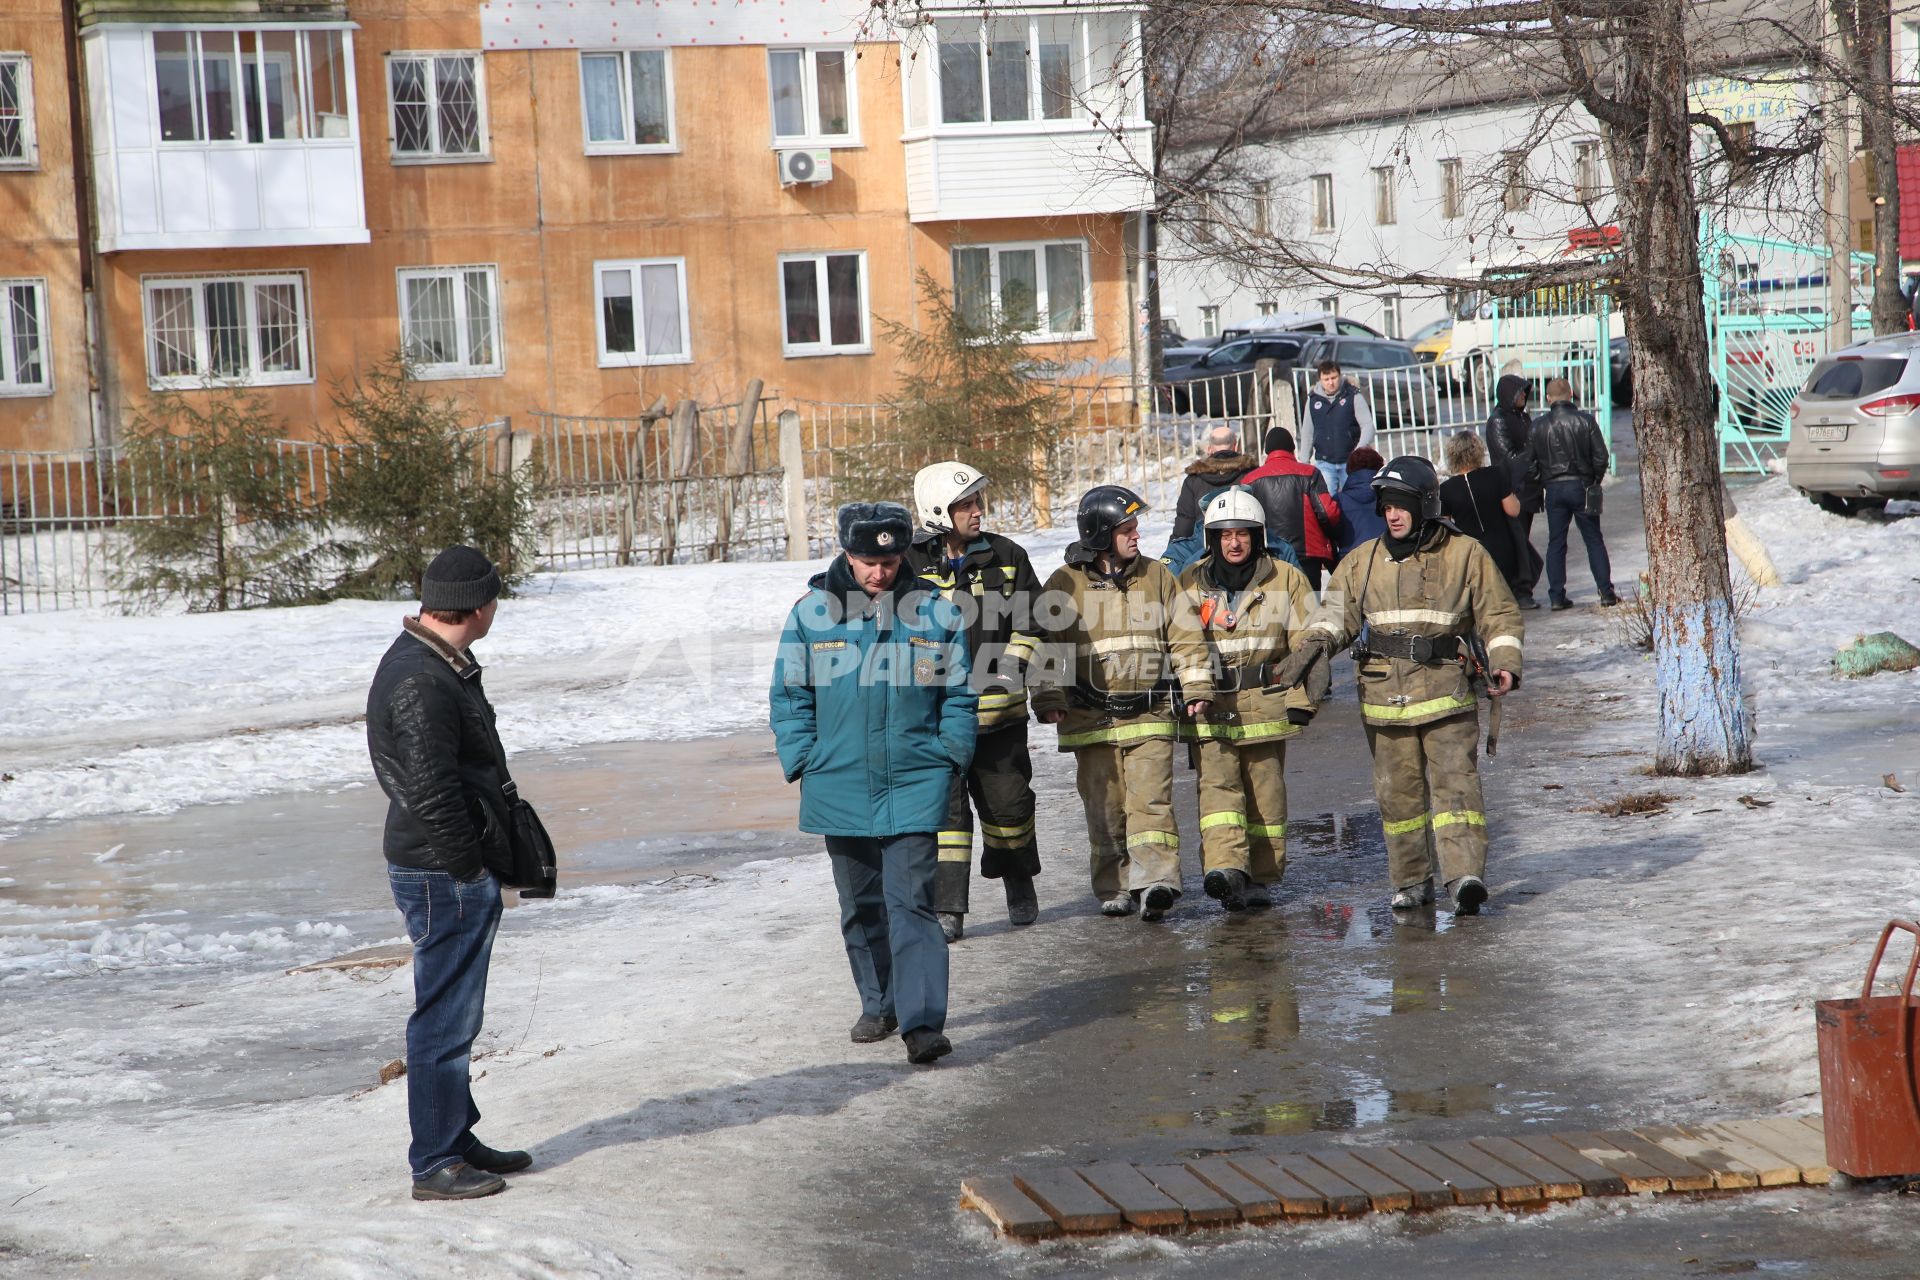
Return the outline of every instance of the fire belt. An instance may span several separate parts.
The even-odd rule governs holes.
[[[1431,665],[1460,661],[1463,650],[1463,638],[1456,634],[1433,636],[1403,632],[1375,632],[1370,629],[1365,641],[1355,646],[1354,655],[1357,661],[1370,656],[1395,658]]]
[[[1077,685],[1068,690],[1069,701],[1075,706],[1115,716],[1131,716],[1143,714],[1157,706],[1166,704],[1177,686],[1169,682],[1160,682],[1150,690],[1134,693],[1112,693]]]

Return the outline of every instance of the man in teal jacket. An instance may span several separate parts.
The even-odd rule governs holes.
[[[770,688],[771,720],[785,777],[801,782],[800,829],[824,836],[839,896],[844,942],[863,1010],[851,1033],[855,1043],[878,1042],[899,1028],[911,1063],[928,1063],[952,1051],[944,1029],[948,982],[947,944],[934,911],[936,839],[954,780],[968,768],[975,745],[977,696],[970,686],[965,629],[958,610],[927,583],[901,571],[913,528],[907,509],[894,503],[852,503],[839,509],[837,526],[843,551],[795,605],[783,630]]]

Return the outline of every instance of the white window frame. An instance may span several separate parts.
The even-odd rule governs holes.
[[[1444,158],[1438,161],[1440,178],[1440,218],[1447,220],[1457,219],[1464,214],[1464,163],[1458,158]]]
[[[867,255],[865,250],[831,249],[778,254],[776,270],[780,304],[778,314],[783,356],[790,358],[866,354],[872,353],[869,293],[870,286]],[[831,300],[828,293],[827,258],[853,255],[859,259],[861,341],[856,345],[834,345],[831,341]],[[787,340],[787,306],[785,276],[786,263],[811,260],[816,267],[816,286],[820,307],[822,342],[809,344],[793,344]]]
[[[928,129],[937,132],[989,132],[993,131],[1083,129],[1094,123],[1085,100],[1094,91],[1094,73],[1099,70],[1092,52],[1093,29],[1088,15],[1057,12],[1042,14],[1008,12],[989,6],[983,16],[970,17],[962,13],[942,14],[939,23],[975,24],[974,42],[981,50],[982,121],[950,122],[945,119],[939,25],[929,26],[933,38],[924,45],[929,60],[926,80]],[[1027,96],[1029,115],[1023,119],[997,121],[992,118],[991,59],[986,49],[988,25],[993,22],[1025,24],[1029,70]],[[1039,24],[1042,20],[1064,18],[1074,21],[1072,81],[1076,90],[1070,113],[1065,117],[1046,118],[1039,53]],[[1137,96],[1131,94],[1125,122],[1130,123],[1138,111]],[[1129,38],[1138,44],[1137,21]]]
[[[1392,165],[1372,168],[1374,183],[1374,218],[1376,226],[1392,226],[1397,224],[1395,169]]]
[[[642,367],[689,364],[693,361],[686,258],[677,256],[597,260],[593,264],[593,300],[598,366],[602,368]],[[644,319],[644,296],[641,291],[642,267],[673,266],[677,273],[679,320],[683,343],[682,353],[669,355],[648,355]],[[633,352],[616,352],[608,350],[605,323],[604,273],[610,270],[629,270],[633,275],[635,317]]]
[[[856,50],[850,45],[770,46],[767,51],[769,126],[771,145],[776,150],[803,148],[848,148],[861,146]],[[807,133],[789,135],[778,133],[773,105],[772,67],[774,55],[796,53],[802,54],[803,78],[802,112],[808,126]],[[821,53],[838,53],[844,55],[848,120],[848,131],[843,134],[828,134],[821,131],[818,89],[818,58]]]
[[[409,50],[389,51],[385,60],[390,162],[396,165],[409,165],[486,162],[491,160],[488,96],[484,56],[477,50]],[[441,148],[437,60],[463,57],[473,64],[477,119],[477,150],[470,152],[447,152]],[[429,99],[429,119],[433,142],[432,150],[423,152],[402,152],[398,146],[397,104],[394,97],[393,64],[402,61],[418,61],[426,64]]]
[[[581,51],[575,66],[578,74],[583,144],[586,155],[672,154],[680,151],[677,117],[676,84],[673,51],[670,47],[588,49]],[[641,143],[634,138],[631,56],[635,53],[658,53],[662,55],[666,115],[667,141],[660,143]],[[593,141],[589,136],[590,123],[584,60],[590,56],[617,56],[620,69],[621,115],[624,136],[622,141]]]
[[[1574,143],[1574,198],[1581,203],[1590,203],[1599,199],[1604,195],[1604,162],[1600,140],[1593,138],[1582,138]],[[1592,171],[1590,184],[1585,169],[1590,157]]]
[[[1273,182],[1264,179],[1253,182],[1251,190],[1251,230],[1256,234],[1262,236],[1270,235],[1274,226],[1273,211]]]
[[[1202,337],[1218,337],[1220,330],[1220,317],[1221,307],[1217,305],[1207,305],[1199,307],[1201,333]]]
[[[1531,202],[1529,156],[1525,150],[1502,152],[1502,172],[1503,176],[1502,205],[1505,212],[1512,213],[1526,212]]]
[[[1310,213],[1311,224],[1310,230],[1315,233],[1333,232],[1335,217],[1333,177],[1330,173],[1310,175],[1311,208]]]
[[[1275,316],[1278,310],[1277,302],[1271,299],[1262,299],[1256,302],[1256,318],[1269,318]]]
[[[53,355],[46,279],[39,277],[0,278],[0,397],[47,396],[53,392]],[[24,286],[36,290],[36,311],[39,327],[42,378],[32,383],[18,381],[14,358],[13,308],[7,296],[11,289]]]
[[[39,168],[35,122],[35,109],[31,57],[23,52],[0,52],[0,63],[13,63],[18,69],[22,154],[17,157],[0,157],[0,170],[31,170]]]
[[[311,294],[306,270],[278,272],[266,271],[190,274],[159,274],[142,276],[143,341],[149,388],[157,390],[239,385],[256,386],[311,384],[315,381],[313,356]],[[243,284],[250,362],[249,374],[239,377],[214,377],[208,371],[210,362],[205,293],[208,284],[235,282]],[[157,289],[192,287],[193,291],[195,359],[200,374],[160,376],[155,373],[153,294]],[[300,369],[268,373],[260,370],[259,327],[255,287],[274,284],[293,284],[298,296]]]
[[[1383,295],[1381,302],[1382,331],[1385,336],[1397,341],[1402,340],[1402,295],[1395,293]]]
[[[498,264],[477,263],[448,266],[406,267],[396,269],[396,289],[400,343],[408,361],[410,376],[419,381],[441,380],[504,375],[504,344]],[[493,361],[482,365],[453,362],[429,364],[415,362],[409,345],[407,283],[413,279],[450,278],[458,300],[464,298],[465,274],[485,272],[488,289]],[[465,306],[458,306],[453,316],[459,350],[467,353],[473,345]]]
[[[333,25],[296,26],[287,28],[235,26],[209,22],[187,26],[168,25],[149,29],[145,50],[148,108],[155,141],[160,148],[239,148],[304,147],[319,144],[353,145],[358,138],[357,91],[354,79],[352,30]],[[207,95],[199,74],[206,57],[205,36],[229,37],[237,43],[240,35],[253,35],[258,50],[266,34],[291,34],[297,38],[290,66],[298,78],[298,100],[297,104],[301,130],[298,137],[274,138],[249,139],[245,132],[250,113],[245,92],[240,92],[235,105],[236,137],[212,138],[206,117]],[[161,57],[156,38],[162,34],[185,34],[188,38],[188,57],[192,60],[194,137],[163,138],[157,86]],[[343,111],[320,113],[313,78],[312,40],[315,36],[338,36]],[[324,121],[338,119],[345,132],[337,135],[325,132]],[[261,102],[265,103],[264,81],[257,81]]]
[[[1061,238],[1047,240],[958,244],[951,246],[950,254],[960,250],[986,250],[989,254],[989,282],[990,304],[995,314],[1000,314],[1001,274],[1000,260],[1003,253],[1017,251],[1032,251],[1035,256],[1038,285],[1035,310],[1042,323],[1050,323],[1051,287],[1046,275],[1046,248],[1071,246],[1080,254],[1082,281],[1081,313],[1082,329],[1063,333],[1044,328],[1018,335],[1025,343],[1047,343],[1091,340],[1094,336],[1093,300],[1090,248],[1086,239]],[[954,298],[958,306],[958,282],[956,278]]]

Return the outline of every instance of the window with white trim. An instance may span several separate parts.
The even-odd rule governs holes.
[[[780,256],[784,355],[791,356],[869,352],[867,291],[864,252],[838,253],[792,254]]]
[[[1383,166],[1372,169],[1374,184],[1374,220],[1376,225],[1385,226],[1394,225],[1397,220],[1395,194],[1395,169],[1391,166]]]
[[[1041,15],[939,20],[936,24],[939,123],[948,124],[996,124],[1048,120],[1069,120],[1085,116],[1090,19],[1071,15]],[[1090,20],[1097,26],[1111,21],[1106,14]]]
[[[486,157],[488,149],[484,82],[479,54],[456,52],[443,53],[407,51],[388,55],[388,81],[392,159],[407,161],[467,160]]]
[[[785,48],[768,50],[773,136],[779,145],[815,142],[850,144],[858,140],[852,51],[844,47],[828,48]]]
[[[1603,160],[1599,140],[1583,140],[1576,143],[1574,149],[1574,175],[1575,199],[1583,203],[1590,203],[1599,200],[1603,193]]]
[[[1221,308],[1217,305],[1209,305],[1200,307],[1201,331],[1203,337],[1219,337]]]
[[[970,327],[983,332],[995,315],[1012,331],[1032,340],[1080,339],[1092,337],[1086,241],[1072,240],[956,247],[951,253],[957,311]]]
[[[1269,318],[1277,315],[1277,304],[1274,300],[1264,299],[1256,302],[1256,317],[1261,318]]]
[[[1440,199],[1440,216],[1444,219],[1456,219],[1464,214],[1464,174],[1462,161],[1456,157],[1439,160],[1441,194]]]
[[[40,279],[0,279],[0,396],[48,394],[52,388],[52,369],[46,345],[47,321],[45,281]]]
[[[497,375],[504,371],[498,298],[497,270],[492,264],[454,267],[405,268],[397,272],[402,346],[412,375],[422,380]]]
[[[1531,184],[1528,169],[1528,152],[1515,150],[1503,154],[1504,183],[1503,192],[1503,208],[1509,212],[1524,212],[1529,205]]]
[[[1311,230],[1318,232],[1331,231],[1334,224],[1334,204],[1333,181],[1331,174],[1319,174],[1311,176],[1312,214]]]
[[[596,262],[594,268],[597,335],[600,367],[624,367],[689,363],[691,359],[685,258],[654,258]]]
[[[0,54],[0,168],[31,168],[37,165],[30,58],[22,53]]]
[[[155,388],[189,388],[211,383],[285,384],[312,381],[305,272],[236,274],[228,276],[151,276],[142,278],[149,385]]]
[[[261,30],[155,30],[150,37],[161,142],[261,144],[313,138],[347,139],[354,136],[347,84],[351,72],[340,30],[265,29]]]
[[[1401,318],[1402,298],[1398,293],[1383,296],[1381,304],[1381,331],[1388,338],[1399,339],[1402,335],[1402,322]]]
[[[619,52],[581,53],[580,64],[585,145],[589,154],[633,152],[667,152],[676,150],[670,51],[662,48]]]

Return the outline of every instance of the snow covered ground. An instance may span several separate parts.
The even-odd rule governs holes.
[[[1059,839],[1040,929],[976,937],[954,951],[954,989],[965,993],[954,1068],[922,1073],[846,1043],[847,985],[824,858],[769,858],[705,878],[583,890],[509,917],[500,941],[478,1076],[490,1134],[536,1145],[544,1166],[490,1206],[415,1208],[396,1188],[404,1090],[312,1088],[311,1059],[337,1057],[362,1079],[396,1050],[407,976],[283,975],[293,960],[390,939],[398,928],[287,918],[215,935],[102,930],[103,967],[21,965],[1,976],[0,1275],[129,1274],[158,1256],[167,1275],[270,1276],[844,1274],[853,1240],[871,1272],[914,1273],[916,1227],[973,1270],[1161,1274],[1213,1266],[1249,1275],[1326,1260],[1322,1274],[1368,1274],[1462,1247],[1467,1274],[1625,1274],[1614,1268],[1503,1270],[1473,1260],[1622,1229],[1696,1240],[1687,1207],[1619,1203],[1527,1216],[1444,1214],[1437,1226],[1335,1228],[1204,1247],[1153,1241],[1023,1252],[996,1246],[969,1216],[942,1212],[963,1168],[928,1173],[945,1198],[908,1200],[921,1221],[876,1225],[862,1198],[901,1208],[901,1192],[863,1184],[886,1151],[954,1141],[958,1117],[987,1115],[1025,1092],[1022,1072],[1049,1071],[1044,1045],[970,1058],[969,1044],[1023,1045],[1067,1013],[1035,1006],[1051,985],[1103,971],[1075,869],[1084,851],[1066,768],[1049,755],[1041,771],[1044,823]],[[1920,519],[1884,522],[1828,516],[1774,479],[1738,496],[1785,579],[1741,626],[1764,770],[1728,779],[1654,780],[1652,661],[1615,643],[1599,610],[1529,614],[1530,675],[1487,770],[1496,914],[1445,942],[1491,974],[1522,975],[1538,1007],[1488,1007],[1463,981],[1436,1057],[1458,1036],[1515,1039],[1510,1052],[1558,1068],[1646,1122],[1818,1108],[1811,1001],[1852,990],[1882,921],[1920,914],[1920,672],[1837,681],[1826,662],[1859,633],[1890,629],[1920,643]],[[61,613],[0,621],[0,857],[0,953],[17,955],[59,913],[25,904],[6,845],[62,821],[363,781],[363,687],[402,610],[393,604],[193,618]],[[544,579],[507,607],[481,654],[512,750],[759,729],[773,632],[811,566],[773,564],[603,571]],[[1758,1237],[1794,1232],[1783,1215],[1820,1210],[1840,1235],[1915,1243],[1920,1232],[1894,1201],[1837,1209],[1808,1192],[1722,1212]],[[1215,929],[1191,899],[1170,943],[1194,991]],[[1593,812],[1603,802],[1653,790],[1671,797],[1660,812],[1625,818]],[[1286,901],[1273,926],[1309,936],[1317,907]],[[1623,538],[1613,545],[1623,592],[1644,556]],[[1115,1149],[1140,1139],[1136,1115],[1116,1100]],[[1043,574],[1069,535],[1032,540]],[[1009,1147],[1008,1160],[1058,1157],[1058,1148]]]

